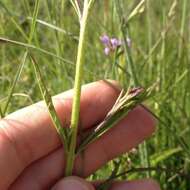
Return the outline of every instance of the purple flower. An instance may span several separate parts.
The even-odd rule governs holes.
[[[100,37],[101,42],[106,46],[109,46],[110,42],[110,40],[109,36],[105,35],[104,35]]]
[[[113,52],[122,45],[122,44],[121,40],[120,40],[116,38],[111,38],[107,35],[104,35],[100,37],[100,39],[104,46],[105,46],[104,51],[105,55],[109,55],[112,51]]]
[[[115,49],[121,45],[121,41],[115,38],[111,38],[110,41],[113,49]]]
[[[104,51],[105,55],[109,55],[110,51],[110,48],[109,47],[105,47]]]

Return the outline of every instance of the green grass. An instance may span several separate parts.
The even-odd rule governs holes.
[[[103,52],[103,47],[99,39],[100,35],[105,33],[119,38],[123,37],[124,29],[122,31],[121,20],[127,20],[127,16],[131,13],[140,1],[122,0],[96,0],[91,14],[86,38],[87,46],[85,54],[84,83],[95,81],[101,79],[109,78],[119,80],[126,89],[132,81],[137,80],[141,85],[146,87],[156,82],[158,83],[155,97],[147,101],[148,105],[159,118],[160,121],[157,128],[157,132],[141,149],[138,153],[134,153],[120,157],[117,161],[122,164],[119,168],[119,173],[131,168],[126,164],[126,160],[132,160],[131,166],[136,167],[143,167],[148,163],[154,167],[168,168],[168,172],[160,171],[160,169],[156,172],[152,171],[148,174],[160,182],[163,189],[174,190],[178,189],[185,190],[190,186],[190,180],[175,173],[179,170],[184,174],[190,174],[190,82],[190,29],[189,25],[190,13],[189,14],[190,5],[187,0],[170,0],[166,1],[162,0],[156,1],[150,0],[145,2],[143,9],[133,16],[124,28],[132,41],[132,46],[130,50],[126,49],[123,57],[119,57],[113,55],[106,57]],[[56,3],[52,0],[39,1],[39,8],[38,15],[35,9],[35,1],[23,0],[16,3],[10,0],[0,0],[0,37],[12,40],[6,43],[0,39],[0,115],[4,115],[37,101],[41,99],[41,94],[38,87],[33,67],[29,59],[24,57],[26,50],[32,52],[38,62],[43,75],[44,80],[51,94],[55,94],[74,87],[74,80],[75,66],[78,42],[79,26],[77,15],[68,0],[57,0]],[[111,162],[90,178],[96,179],[102,177],[106,178],[111,172],[114,167],[115,162]],[[145,177],[148,173],[138,172],[128,174],[129,179]],[[117,10],[114,2],[118,2],[122,10]],[[117,65],[123,66],[122,71]],[[32,12],[36,12],[35,16]]]

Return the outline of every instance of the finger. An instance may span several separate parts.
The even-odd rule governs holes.
[[[114,182],[109,189],[110,190],[149,190],[160,190],[160,188],[157,182],[153,180],[149,179],[145,179],[147,180],[140,180],[130,181]],[[51,189],[54,190],[75,190],[73,189],[82,190],[94,190],[94,188],[90,183],[83,179],[78,177],[72,176],[63,179],[56,183],[56,185]]]
[[[52,190],[95,190],[95,189],[92,184],[83,179],[76,176],[69,176],[71,177],[67,177],[59,181],[53,186]]]
[[[113,184],[109,190],[160,190],[160,188],[158,184],[158,183],[153,180],[135,180],[137,181],[118,182]]]
[[[74,174],[79,175],[85,177],[89,175],[101,167],[107,162],[112,159],[136,146],[146,138],[150,136],[154,129],[155,122],[151,115],[145,110],[140,106],[129,113],[129,115],[116,126],[109,131],[105,134],[98,140],[88,146],[83,155],[78,157],[75,164],[75,169]],[[25,189],[27,184],[33,189],[37,189],[32,185],[36,185],[42,189],[46,189],[54,183],[63,176],[64,166],[64,153],[61,148],[37,162],[32,165],[26,169],[22,176],[13,184],[14,190],[18,189],[20,190]]]
[[[46,155],[52,151],[60,146],[60,142],[57,134],[53,126],[46,107],[43,102],[38,103],[20,110],[10,115],[4,119],[0,121],[0,176],[5,176],[5,179],[0,181],[0,189],[6,189],[7,185],[11,183],[23,170],[26,166],[38,159]],[[116,85],[103,81],[96,82],[86,85],[82,88],[81,101],[81,107],[80,122],[83,127],[91,126],[103,119],[106,114],[112,106],[118,95],[119,91]],[[54,104],[57,112],[64,126],[68,124],[70,120],[71,106],[73,91],[69,91],[54,97]]]

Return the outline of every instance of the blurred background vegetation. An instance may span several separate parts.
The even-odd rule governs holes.
[[[124,88],[127,88],[132,77],[129,71],[129,66],[126,53],[120,52],[116,52],[108,56],[104,54],[104,48],[100,41],[100,36],[104,34],[121,39],[123,38],[122,31],[123,24],[127,29],[126,37],[130,38],[132,44],[128,53],[131,58],[135,73],[141,86],[146,87],[156,82],[157,84],[155,96],[146,102],[151,109],[157,116],[159,120],[157,130],[153,137],[130,154],[126,154],[111,162],[89,178],[94,179],[107,178],[118,163],[120,164],[119,173],[135,167],[156,167],[158,171],[140,172],[132,172],[127,175],[128,179],[147,177],[152,177],[156,179],[160,182],[163,189],[174,190],[178,189],[183,190],[190,188],[190,77],[190,4],[188,0],[148,0],[144,1],[136,0],[117,0],[120,6],[120,10],[116,9],[116,0],[96,0],[94,5],[88,26],[88,34],[86,38],[87,47],[85,54],[85,62],[84,83],[109,78],[120,81]],[[22,0],[18,1],[8,0],[0,0],[0,103],[1,111],[7,114],[41,99],[40,91],[39,91],[33,68],[29,59],[23,64],[23,58],[26,47],[33,53],[39,64],[46,83],[52,95],[64,91],[73,87],[76,55],[78,41],[79,25],[75,11],[68,0],[40,0],[38,18],[33,40],[29,44],[29,36],[33,15],[35,0]],[[160,167],[165,168],[167,172],[161,170]],[[128,23],[129,15],[133,15]],[[126,178],[126,174],[120,178]]]

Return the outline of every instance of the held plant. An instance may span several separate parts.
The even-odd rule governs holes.
[[[108,113],[102,122],[93,129],[87,136],[82,139],[80,145],[77,147],[78,148],[74,147],[74,154],[73,159],[85,149],[89,144],[93,142],[99,138],[110,129],[114,127],[120,120],[127,116],[128,113],[134,108],[138,105],[140,105],[140,104],[151,96],[155,88],[155,85],[154,85],[150,87],[146,89],[145,89],[141,87],[133,88],[128,89],[127,91],[123,90],[121,92],[112,108]],[[64,146],[64,150],[68,160],[68,153],[71,152],[70,147],[70,137],[72,130],[68,129],[69,128],[64,128],[61,126],[61,122],[58,117],[55,110],[50,93],[49,93],[44,81],[39,67],[36,61],[32,55],[30,53],[30,57],[34,67],[34,69],[40,90],[47,107],[53,123],[60,137],[60,139]]]
[[[79,146],[76,152],[78,154],[85,149],[86,146],[91,143],[97,139],[106,132],[113,127],[122,119],[127,116],[128,113],[134,108],[145,100],[151,95],[154,88],[154,86],[151,87],[147,89],[141,88],[141,87],[129,89],[127,92],[124,90],[122,90],[115,103],[111,110],[108,113],[103,121],[96,127],[93,130],[88,136],[84,138],[82,142]]]
[[[190,14],[188,0],[151,1],[147,0],[130,1],[122,0],[101,0],[95,2],[87,25],[89,31],[84,38],[84,49],[85,63],[83,61],[84,77],[89,80],[109,78],[118,80],[124,86],[129,88],[144,85],[145,88],[152,81],[159,81],[156,90],[156,95],[148,102],[154,111],[153,115],[158,122],[157,132],[151,140],[138,147],[134,155],[128,154],[117,158],[89,178],[94,180],[104,179],[98,190],[108,189],[114,180],[142,178],[150,175],[160,181],[162,187],[166,189],[187,189],[190,185],[190,169],[189,165],[190,151],[190,145],[188,140],[190,136],[190,100],[190,79],[189,70],[190,53],[188,21]],[[61,87],[58,83],[63,84],[65,89],[70,88],[72,77],[68,75],[75,69],[76,58],[73,63],[71,48],[75,48],[79,41],[78,30],[72,15],[75,10],[75,15],[81,26],[84,4],[85,0],[74,0],[46,1],[36,0],[30,1],[24,0],[14,4],[10,0],[0,1],[0,92],[0,120],[11,112],[36,101],[39,96],[40,90],[36,88],[36,83],[40,86],[44,101],[47,105],[46,108],[50,113],[54,125],[64,145],[64,160],[66,160],[71,140],[71,128],[62,126],[53,104],[48,86],[51,82],[52,91],[59,92]],[[84,154],[90,143],[95,143],[96,139],[101,138],[112,130],[115,125],[111,122],[117,123],[122,117],[118,114],[128,115],[129,110],[118,105],[130,105],[131,98],[123,98],[130,91],[123,91],[111,111],[94,127],[79,133],[80,140],[75,149],[74,157],[84,158]],[[141,90],[135,100],[137,105],[145,99]],[[127,39],[131,39],[131,46],[127,46]],[[133,159],[132,163],[128,163],[128,158]],[[80,174],[85,173],[80,166]],[[122,44],[118,43],[113,38],[118,39]],[[102,45],[99,38],[103,34],[107,34],[101,37]],[[35,77],[36,82],[31,84]],[[28,59],[33,59],[31,64]],[[61,171],[63,176],[65,171]]]
[[[44,81],[39,67],[36,61],[33,56],[29,54],[34,67],[34,71],[44,100],[46,104],[53,123],[60,137],[60,139],[63,144],[66,157],[66,161],[65,176],[73,175],[72,174],[75,157],[83,151],[89,144],[93,142],[99,138],[110,129],[116,125],[120,120],[127,116],[130,111],[145,100],[150,96],[155,86],[145,89],[140,87],[134,88],[130,88],[126,91],[122,90],[116,101],[114,105],[105,118],[101,123],[90,132],[86,137],[82,139],[80,145],[76,147],[78,127],[80,110],[80,102],[81,90],[84,59],[85,46],[85,42],[86,28],[90,9],[94,1],[92,0],[84,0],[83,8],[82,13],[80,8],[79,1],[72,1],[73,6],[75,6],[75,10],[77,10],[77,14],[79,18],[80,24],[80,30],[76,68],[75,80],[74,89],[74,95],[72,107],[72,111],[70,128],[64,128],[61,126],[61,122],[55,110],[50,93],[49,93]]]
[[[82,83],[83,67],[84,60],[85,42],[86,29],[90,8],[92,7],[94,0],[84,0],[84,3],[82,13],[81,13],[79,1],[75,1],[71,0],[72,3],[78,15],[80,24],[80,31],[78,49],[76,65],[76,70],[74,88],[74,95],[72,108],[71,123],[71,131],[69,141],[70,141],[69,146],[69,148],[67,156],[67,161],[65,175],[67,176],[72,174],[73,166],[75,157],[75,153],[77,137],[78,125],[79,119],[80,105],[81,87]]]
[[[72,174],[75,157],[83,151],[89,144],[93,142],[106,132],[113,127],[131,111],[135,107],[140,104],[149,97],[153,89],[153,87],[146,89],[139,87],[130,89],[126,91],[122,90],[118,98],[113,107],[102,122],[96,127],[94,129],[89,135],[82,139],[81,143],[77,148],[76,145],[78,128],[80,108],[80,102],[81,90],[84,59],[85,43],[86,28],[90,9],[93,4],[94,0],[84,0],[83,8],[82,13],[80,8],[79,1],[71,1],[77,12],[79,18],[80,24],[80,34],[79,38],[78,51],[76,65],[76,69],[74,89],[74,96],[73,100],[71,120],[71,124],[70,128],[63,128],[54,108],[50,93],[49,93],[42,76],[40,69],[36,61],[33,56],[29,54],[34,67],[34,71],[44,100],[46,104],[53,123],[58,133],[63,144],[66,157],[66,163],[65,176],[73,175]]]
[[[72,109],[71,121],[71,125],[69,130],[62,127],[58,116],[53,105],[52,99],[43,79],[42,76],[40,69],[36,61],[32,55],[30,53],[30,58],[33,64],[36,76],[41,93],[46,104],[53,123],[57,131],[64,146],[64,149],[66,157],[66,164],[65,175],[68,176],[72,174],[75,157],[76,144],[79,118],[80,105],[81,87],[82,83],[83,63],[85,47],[85,38],[87,22],[89,14],[89,12],[93,4],[94,0],[84,0],[83,6],[83,10],[80,9],[81,3],[79,6],[79,1],[70,0],[76,11],[79,19],[80,25],[80,31],[78,49],[76,64],[76,69],[74,89],[74,95]]]

